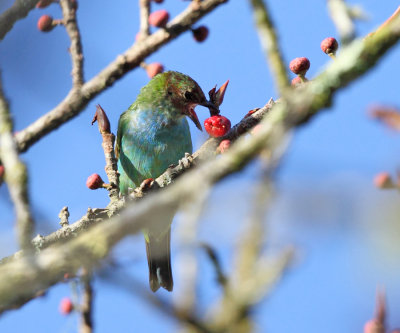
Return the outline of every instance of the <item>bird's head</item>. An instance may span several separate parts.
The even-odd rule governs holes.
[[[214,111],[218,111],[218,107],[211,102],[207,100],[202,90],[197,83],[197,82],[188,76],[177,72],[172,71],[163,73],[166,77],[166,89],[165,98],[169,100],[174,106],[178,110],[184,115],[188,116],[194,123],[198,129],[202,130],[200,123],[194,109],[198,105],[204,106]]]

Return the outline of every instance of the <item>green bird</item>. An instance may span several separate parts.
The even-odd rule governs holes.
[[[134,188],[138,186],[146,179],[159,177],[171,164],[176,164],[187,153],[192,153],[192,142],[186,115],[192,120],[198,129],[202,130],[200,123],[194,109],[198,104],[216,110],[216,106],[207,100],[199,85],[189,76],[173,71],[169,71],[157,75],[145,86],[141,90],[135,102],[121,115],[119,120],[116,147],[121,195],[126,195]],[[145,239],[149,273],[150,288],[154,292],[162,287],[169,291],[173,290],[173,280],[171,267],[170,248],[171,223],[175,212],[165,212],[165,218],[170,222],[157,227],[150,225],[143,229]]]

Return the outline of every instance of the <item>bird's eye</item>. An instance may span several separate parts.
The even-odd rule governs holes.
[[[186,100],[192,101],[196,98],[195,97],[194,93],[190,92],[191,91],[187,91],[186,90],[185,95]]]

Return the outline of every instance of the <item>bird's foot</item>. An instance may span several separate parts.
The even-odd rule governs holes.
[[[132,193],[130,195],[131,198],[139,198],[144,197],[145,194],[152,188],[154,183],[154,179],[153,178],[149,178],[142,181],[142,183],[138,187],[134,189]]]
[[[183,168],[184,169],[188,169],[194,164],[194,160],[192,155],[188,153],[185,153],[185,155],[178,163],[179,167]]]
[[[152,186],[154,182],[154,179],[152,178],[148,178],[143,181],[139,187],[143,192],[148,191]]]

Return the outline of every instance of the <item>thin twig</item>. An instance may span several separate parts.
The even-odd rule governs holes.
[[[115,138],[114,134],[110,130],[110,123],[108,118],[105,112],[100,105],[97,105],[96,112],[94,117],[92,121],[92,126],[95,121],[99,122],[98,123],[98,127],[103,139],[102,143],[103,151],[104,151],[106,164],[105,169],[109,182],[108,190],[111,201],[116,201],[119,197],[119,177],[117,164],[117,160],[115,155],[114,146]]]
[[[11,7],[5,11],[0,15],[0,40],[2,40],[5,36],[12,28],[16,21],[23,18],[27,16],[28,14],[35,6],[40,0],[16,0]]]
[[[181,209],[181,218],[177,221],[181,223],[177,227],[176,237],[181,249],[175,261],[180,282],[180,287],[175,295],[174,301],[176,309],[181,313],[187,316],[198,311],[196,302],[198,294],[197,286],[197,282],[201,280],[199,273],[199,267],[194,244],[197,244],[198,224],[199,220],[204,208],[205,203],[211,189],[206,185],[196,188],[196,196],[192,201],[185,203]]]
[[[347,4],[346,5],[345,0],[328,0],[327,4],[330,15],[338,31],[342,44],[347,44],[351,42],[356,36],[354,23],[353,22],[353,18]]]
[[[72,71],[71,73],[73,81],[73,86],[76,90],[81,87],[84,81],[83,72],[83,61],[84,59],[82,51],[82,46],[80,33],[77,22],[76,17],[76,9],[72,7],[72,4],[70,0],[60,0],[60,4],[63,14],[63,19],[65,27],[70,39],[71,43],[69,50],[71,55],[72,65]]]
[[[183,312],[176,308],[170,303],[151,293],[137,281],[130,276],[129,272],[117,270],[113,267],[112,270],[103,271],[100,275],[101,278],[110,283],[136,297],[138,297],[155,307],[155,309],[172,318],[188,325],[195,329],[198,332],[207,333],[214,332],[207,327],[207,323],[203,323],[193,312],[191,313],[183,311]]]
[[[120,55],[104,69],[94,77],[83,85],[79,91],[71,90],[61,103],[52,110],[38,119],[16,135],[19,151],[24,152],[35,143],[47,134],[62,125],[82,112],[86,105],[96,96],[111,86],[119,79],[123,77],[126,73],[139,66],[142,61],[161,47],[177,37],[184,32],[190,29],[192,25],[218,6],[226,2],[228,0],[203,0],[198,10],[192,10],[190,6],[182,13],[168,23],[165,29],[159,29],[153,34],[144,39],[141,43],[136,43],[121,55]]]
[[[391,16],[383,23],[376,29],[376,31],[370,33],[370,34],[366,36],[369,37],[375,33],[383,29],[384,28],[394,20],[400,15],[400,5]]]
[[[12,132],[13,126],[8,104],[4,95],[1,80],[0,82],[0,157],[5,169],[5,180],[8,186],[11,197],[15,207],[17,226],[18,240],[21,248],[27,250],[32,248],[31,243],[32,233],[34,229],[34,223],[29,202],[28,190],[27,186],[28,180],[28,174],[26,166],[20,159]]]
[[[150,0],[139,0],[140,14],[140,22],[139,39],[142,40],[147,37],[150,33],[149,21],[148,21],[151,8],[150,5]]]
[[[63,207],[59,214],[60,221],[59,223],[63,228],[68,226],[69,224],[69,218],[68,220],[70,213],[69,215],[68,207],[66,206],[64,207]]]
[[[81,308],[81,320],[79,333],[92,333],[93,329],[93,320],[92,316],[93,308],[93,300],[94,292],[92,286],[91,278],[91,274],[85,269],[83,274],[81,278],[83,286],[83,294]]]
[[[261,300],[271,286],[271,281],[264,278],[282,274],[281,266],[277,271],[272,265],[261,277],[259,273],[260,270],[259,263],[266,237],[265,236],[264,218],[269,205],[271,194],[271,179],[272,169],[270,163],[265,163],[262,168],[261,179],[254,188],[255,192],[251,202],[250,213],[246,224],[246,228],[240,235],[239,246],[236,247],[235,265],[232,273],[229,275],[225,285],[223,296],[216,311],[213,311],[213,320],[219,329],[229,332],[233,330],[242,333],[253,331],[250,315],[252,308],[257,301]]]
[[[227,282],[227,278],[223,272],[221,263],[220,262],[219,258],[215,249],[208,244],[206,243],[202,243],[201,245],[204,249],[211,262],[214,267],[217,276],[217,280],[219,284],[225,288]]]
[[[237,254],[236,258],[237,262],[236,269],[234,276],[235,282],[240,285],[240,284],[245,283],[252,278],[256,269],[256,265],[261,253],[265,236],[264,218],[267,211],[272,194],[272,186],[270,178],[271,176],[271,170],[269,170],[267,164],[263,169],[261,180],[254,188],[255,190],[255,194],[252,201],[251,209],[246,226],[246,230],[241,234],[240,244],[237,248]]]
[[[264,0],[251,0],[252,8],[253,6],[254,17],[260,40],[264,50],[265,55],[269,62],[270,69],[274,77],[277,88],[280,95],[284,95],[285,90],[289,87],[289,78],[287,70],[278,41],[278,39],[271,16],[266,4]]]

